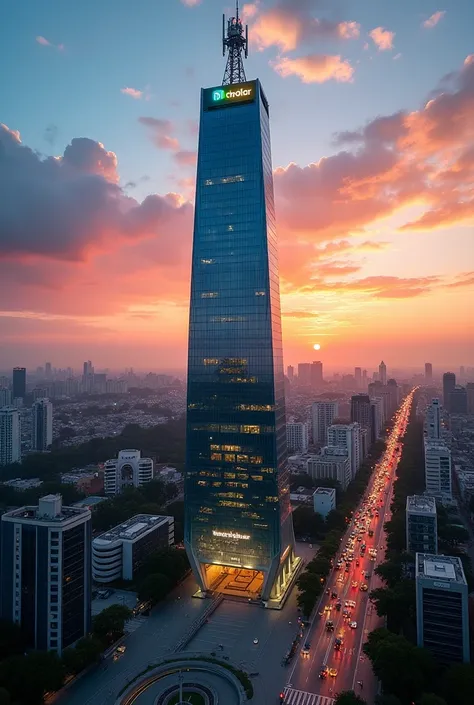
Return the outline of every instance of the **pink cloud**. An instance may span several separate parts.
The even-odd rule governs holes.
[[[427,19],[422,23],[422,27],[428,29],[430,29],[436,26],[444,16],[446,14],[445,11],[437,11],[434,13]]]
[[[395,36],[394,32],[387,30],[382,27],[377,27],[372,30],[369,35],[372,39],[377,47],[379,51],[392,50],[393,48],[393,41]]]
[[[142,98],[143,96],[143,91],[130,87],[125,87],[120,89],[122,93],[131,97],[138,100]]]
[[[59,51],[63,51],[65,47],[64,44],[61,43],[57,45],[54,44],[44,37],[40,35],[36,37],[36,42],[40,45],[57,49]]]
[[[150,117],[139,117],[138,121],[149,129],[152,140],[156,146],[162,149],[166,149],[176,151],[180,149],[180,144],[178,139],[173,136],[174,126],[170,120]]]
[[[184,166],[194,166],[197,161],[197,152],[189,150],[180,150],[175,153],[174,158],[179,165]]]
[[[189,7],[194,7],[200,4],[201,0],[181,0],[182,4],[183,4]]]
[[[292,75],[297,76],[301,79],[303,83],[323,83],[330,80],[335,80],[339,82],[344,82],[351,81],[354,72],[353,68],[349,62],[343,59],[338,55],[322,55],[315,54],[296,58],[282,57],[270,63],[277,73],[285,78]]]

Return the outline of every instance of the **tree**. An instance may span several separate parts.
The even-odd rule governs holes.
[[[9,692],[4,688],[0,686],[0,705],[9,705],[11,704],[11,700]]]
[[[9,693],[13,701],[30,705],[38,705],[43,702],[43,697],[45,692],[60,690],[64,682],[65,669],[61,661],[55,652],[37,652],[31,652],[26,656],[15,656],[5,660],[0,665],[0,683]]]
[[[424,693],[421,698],[417,701],[417,705],[447,705],[446,700],[438,695],[431,693]]]
[[[390,694],[380,694],[382,695],[377,695],[375,701],[375,705],[402,705],[400,699],[394,695]]]
[[[363,699],[352,690],[339,692],[336,698],[334,705],[366,705],[366,701]]]
[[[449,705],[472,705],[474,689],[474,667],[472,664],[465,663],[453,665],[444,673],[441,684],[441,692],[448,704]]]
[[[4,619],[0,619],[0,661],[11,656],[24,653],[25,648],[22,633],[19,625]]]
[[[314,512],[313,507],[301,506],[296,508],[293,514],[293,522],[295,535],[299,537],[304,537],[308,536],[313,539],[321,538],[324,536],[325,524],[323,517],[319,514]]]
[[[144,578],[144,579],[140,584],[138,590],[138,598],[142,601],[150,601],[153,605],[165,598],[173,586],[171,579],[166,575],[159,573],[153,573]]]
[[[375,604],[378,616],[386,616],[388,629],[394,632],[400,632],[406,619],[414,619],[416,607],[416,594],[415,581],[405,579],[400,581],[392,588],[377,588],[370,593],[370,597]]]
[[[403,702],[412,702],[414,698],[421,696],[427,686],[433,682],[435,669],[431,656],[426,650],[413,646],[408,640],[401,636],[392,633],[383,628],[371,632],[363,648],[372,663],[374,674],[381,680],[384,691],[396,695]]]
[[[100,640],[102,644],[107,645],[111,644],[123,635],[125,622],[132,617],[132,613],[130,609],[123,605],[115,604],[105,609],[93,618],[93,634]]]
[[[78,641],[75,646],[67,649],[62,654],[62,660],[67,672],[74,675],[79,673],[90,665],[98,661],[103,649],[102,642],[95,636],[86,636]]]
[[[446,542],[449,546],[457,546],[458,544],[467,542],[469,539],[469,533],[465,527],[457,524],[447,524],[444,528],[442,532],[439,533],[439,538]]]

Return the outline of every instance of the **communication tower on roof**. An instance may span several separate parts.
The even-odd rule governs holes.
[[[246,82],[246,78],[243,63],[243,55],[248,58],[248,25],[245,25],[245,37],[244,30],[239,14],[238,0],[236,2],[236,15],[228,19],[227,24],[227,34],[225,27],[225,13],[223,17],[222,37],[223,53],[224,57],[227,49],[228,53],[227,60],[223,81],[223,85]]]

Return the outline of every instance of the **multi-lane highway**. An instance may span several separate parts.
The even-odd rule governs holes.
[[[304,646],[293,663],[283,701],[285,705],[328,705],[337,692],[353,689],[360,693],[368,702],[373,702],[377,690],[370,664],[361,651],[368,633],[382,624],[369,599],[369,592],[379,586],[380,581],[373,570],[384,558],[385,538],[383,524],[388,519],[393,480],[401,453],[402,439],[406,430],[413,398],[414,390],[405,398],[398,411],[383,455],[372,475],[369,485],[357,510],[353,514],[332,571],[328,578],[327,589],[323,595],[303,639]]]

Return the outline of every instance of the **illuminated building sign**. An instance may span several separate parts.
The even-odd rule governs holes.
[[[212,110],[218,108],[228,107],[235,104],[254,102],[257,94],[257,89],[255,81],[245,83],[228,85],[214,88],[204,89],[203,94],[203,106],[204,110]]]
[[[241,540],[250,540],[250,535],[238,533],[239,532],[213,530],[212,532],[213,536],[220,538],[227,538]]]

